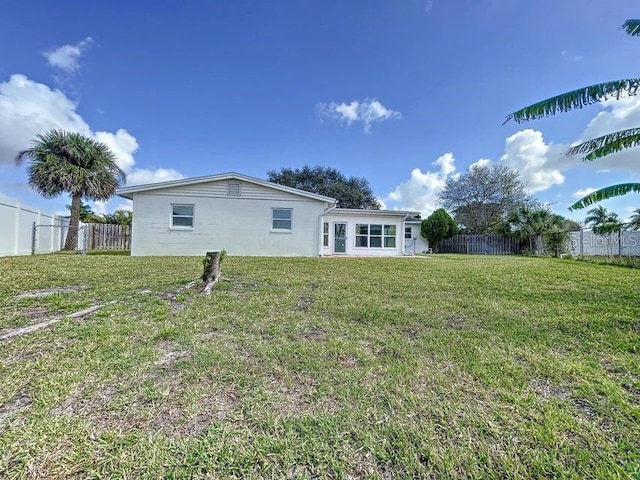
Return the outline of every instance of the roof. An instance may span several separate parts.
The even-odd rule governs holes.
[[[317,200],[334,204],[336,203],[336,199],[329,197],[285,186],[233,172],[226,173],[162,182],[125,187],[116,190],[116,194],[127,199],[132,199],[133,194],[168,188],[206,183],[215,181],[234,180],[244,181],[265,187]]]
[[[361,216],[365,215],[377,215],[396,216],[406,218],[407,221],[411,221],[420,212],[410,211],[393,210],[371,209],[364,209],[342,208],[334,208],[324,213],[326,214],[355,215]]]

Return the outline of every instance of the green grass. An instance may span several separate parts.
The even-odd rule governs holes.
[[[640,478],[640,271],[572,261],[542,258],[439,255],[430,258],[348,259],[226,258],[221,270],[228,281],[219,282],[210,297],[179,288],[201,275],[201,258],[139,258],[135,257],[51,255],[0,259],[0,332],[45,318],[116,300],[85,319],[62,321],[48,329],[0,344],[0,478],[505,478]],[[74,285],[85,289],[38,298],[14,299],[21,292]]]

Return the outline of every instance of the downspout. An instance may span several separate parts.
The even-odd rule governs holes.
[[[323,253],[323,237],[324,233],[323,228],[324,219],[324,215],[332,211],[337,208],[337,201],[331,206],[324,210],[319,216],[319,243],[318,256],[321,257]]]
[[[407,256],[408,254],[406,250],[406,240],[405,236],[406,224],[406,217],[402,220],[401,227],[400,236],[402,244],[402,254],[403,256]]]

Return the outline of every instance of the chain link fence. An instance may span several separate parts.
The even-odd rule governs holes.
[[[65,224],[50,225],[46,224],[39,224],[34,223],[32,229],[31,255],[39,254],[50,253],[64,249],[66,238],[70,227]],[[88,249],[89,239],[88,230],[86,225],[81,224],[78,229],[77,241],[75,251],[80,254],[86,254]]]

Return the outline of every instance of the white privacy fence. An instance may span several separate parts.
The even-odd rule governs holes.
[[[620,231],[604,235],[596,234],[588,230],[584,230],[570,233],[569,252],[575,256],[640,256],[640,231]]]
[[[68,218],[57,215],[26,206],[16,202],[0,200],[0,256],[27,255],[34,253],[49,253],[61,250],[63,246],[68,226]]]

